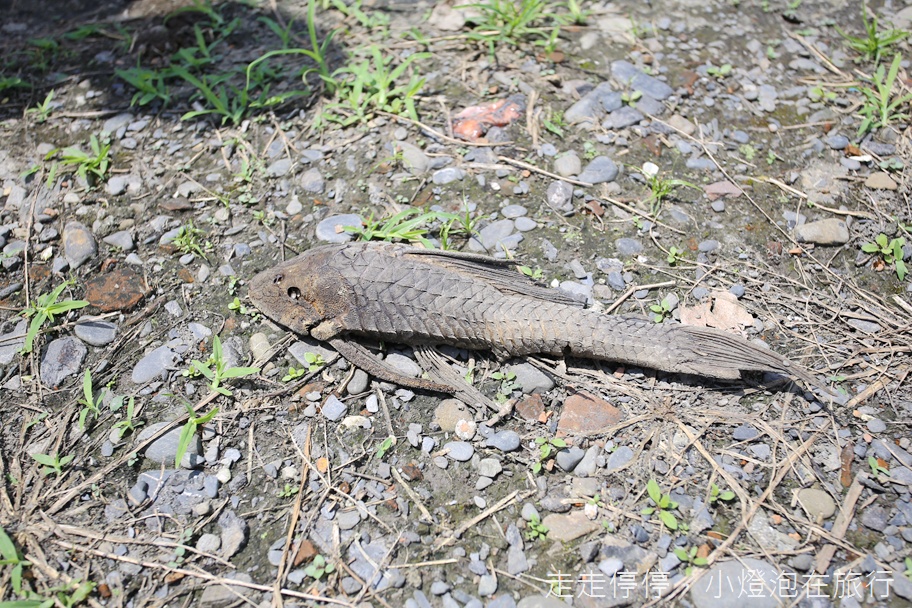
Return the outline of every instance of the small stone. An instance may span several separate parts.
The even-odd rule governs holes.
[[[575,208],[572,202],[573,192],[573,188],[569,183],[557,180],[551,183],[548,188],[546,194],[546,201],[549,206],[556,211],[564,215],[570,215],[574,212]]]
[[[9,365],[18,355],[19,351],[23,348],[28,327],[28,321],[21,318],[10,332],[0,335],[0,365]]]
[[[361,216],[354,214],[339,215],[331,216],[319,222],[316,228],[316,237],[318,240],[330,243],[344,243],[352,240],[354,235],[344,230],[345,226],[361,227],[363,223]]]
[[[444,432],[454,432],[457,424],[461,420],[467,420],[472,419],[472,415],[466,404],[456,399],[444,399],[435,410],[434,421]]]
[[[52,341],[48,345],[40,364],[40,371],[42,383],[50,387],[58,387],[68,377],[75,374],[79,371],[87,353],[87,347],[75,337],[67,336]]]
[[[798,491],[796,496],[798,501],[807,513],[812,521],[820,522],[833,516],[836,511],[836,505],[834,501],[827,492],[819,489],[811,488],[806,488]]]
[[[885,422],[877,418],[873,418],[867,422],[867,426],[868,430],[872,433],[877,434],[883,433],[887,430],[887,426]]]
[[[738,441],[749,441],[754,439],[759,436],[759,431],[752,426],[744,424],[735,428],[733,432],[733,438]]]
[[[138,304],[143,298],[147,291],[147,286],[144,278],[132,269],[124,267],[119,267],[107,273],[94,277],[86,282],[85,291],[85,298],[91,305],[96,307],[102,312],[129,310]]]
[[[527,217],[521,217],[514,220],[515,228],[520,232],[527,232],[535,229],[538,227],[538,223],[532,219]]]
[[[654,77],[646,74],[627,61],[621,60],[612,62],[611,67],[612,75],[617,81],[634,90],[650,96],[660,101],[664,100],[673,94],[673,90],[669,85]]]
[[[289,158],[281,158],[268,165],[265,172],[268,177],[281,177],[287,175],[291,169],[292,165],[292,160]],[[305,190],[310,191],[306,186],[303,186]]]
[[[181,436],[182,428],[178,426],[172,429],[157,439],[145,449],[145,457],[154,462],[174,467],[179,442]],[[148,426],[142,429],[136,438],[137,444],[141,444],[161,429],[172,424],[168,422],[160,422]],[[192,455],[198,455],[202,453],[202,445],[199,433],[194,433],[186,452]]]
[[[563,177],[569,177],[579,175],[582,169],[581,161],[575,152],[568,152],[568,153],[557,156],[554,161],[554,169],[557,174]]]
[[[524,397],[518,400],[515,405],[515,410],[524,420],[537,422],[544,412],[544,404],[540,395],[535,394]]]
[[[78,222],[73,221],[67,223],[64,229],[63,240],[64,254],[71,268],[75,269],[97,254],[97,244],[93,235],[87,227]]]
[[[634,454],[630,448],[626,446],[620,446],[610,454],[606,463],[606,472],[610,473],[620,470],[633,460]]]
[[[510,452],[519,448],[521,440],[519,435],[515,431],[505,430],[491,435],[486,441],[485,445],[488,447],[492,447],[505,452]]]
[[[522,363],[508,367],[508,372],[515,374],[515,380],[520,386],[524,394],[543,393],[549,391],[554,387],[554,383],[550,376],[529,363]]]
[[[631,238],[626,237],[615,240],[615,245],[619,256],[632,257],[639,254],[643,251],[643,246],[638,240]]]
[[[104,238],[103,242],[107,244],[118,248],[123,251],[132,251],[135,246],[133,238],[129,230],[123,230],[111,234]]]
[[[862,511],[860,522],[866,527],[879,532],[883,532],[888,523],[888,511],[882,506],[875,504]]]
[[[464,441],[470,441],[475,437],[477,430],[477,424],[472,420],[459,420],[454,431],[457,438]]]
[[[433,172],[432,179],[433,183],[439,185],[444,185],[464,179],[466,174],[463,169],[456,167],[447,167]]]
[[[825,142],[832,150],[843,150],[847,147],[849,143],[849,139],[845,136],[840,134],[829,135],[825,140]]]
[[[249,532],[249,527],[246,521],[237,515],[234,511],[226,510],[218,518],[218,525],[221,530],[221,542],[222,546],[221,555],[225,558],[229,558],[233,556],[241,550],[246,545]]]
[[[112,342],[116,339],[118,327],[113,323],[108,321],[83,317],[78,320],[74,328],[74,332],[76,336],[83,341],[93,346],[99,347],[104,346]]]
[[[443,448],[447,453],[446,455],[453,460],[460,462],[469,461],[474,453],[474,448],[470,443],[459,441],[457,442],[449,442],[444,444]]]
[[[323,404],[322,411],[323,416],[329,420],[335,422],[342,418],[347,413],[347,406],[334,395],[330,395]]]
[[[567,397],[557,427],[562,433],[569,434],[609,427],[618,424],[623,418],[623,413],[617,408],[603,399],[588,393],[578,393]]]
[[[793,230],[795,237],[798,242],[804,242],[824,246],[845,245],[851,238],[847,225],[844,221],[834,218],[830,218],[796,226]]]
[[[469,241],[469,248],[474,251],[487,251],[492,252],[500,250],[502,245],[506,246],[508,241],[514,232],[515,226],[513,219],[502,219],[486,226],[479,231],[478,238],[474,238]]]
[[[478,471],[479,475],[493,479],[502,471],[502,466],[499,460],[492,458],[486,458],[479,461],[478,466]]]
[[[598,156],[590,162],[578,177],[579,181],[595,184],[612,181],[617,177],[619,170],[617,166],[612,160],[605,156]]]
[[[416,378],[421,376],[422,370],[416,362],[410,358],[398,353],[391,353],[386,357],[385,362],[393,367],[404,376]]]
[[[563,470],[567,472],[571,472],[583,458],[585,453],[581,448],[574,446],[559,451],[556,456],[555,459],[556,464]]]
[[[180,356],[167,346],[160,346],[146,355],[137,363],[132,372],[131,379],[135,384],[145,384],[155,379],[160,377],[166,372],[175,369],[175,364],[180,360]]]
[[[898,186],[888,173],[881,171],[870,174],[864,183],[865,186],[872,189],[877,189],[896,190]]]
[[[645,117],[639,110],[633,107],[625,105],[611,113],[608,116],[601,124],[602,128],[609,130],[618,130],[640,123]]]
[[[412,173],[417,175],[425,173],[428,169],[430,165],[430,159],[421,149],[414,145],[404,141],[400,141],[396,145],[403,156],[402,165]]]
[[[566,514],[549,514],[542,520],[542,524],[549,529],[548,536],[548,541],[564,542],[568,542],[597,530],[601,527],[598,521],[589,520],[581,510],[577,510]]]
[[[368,374],[362,370],[356,369],[347,387],[347,391],[349,395],[361,394],[367,390],[369,379]]]
[[[314,194],[322,194],[325,187],[324,179],[320,172],[317,168],[309,168],[300,178],[300,184],[303,190],[306,192]]]
[[[221,546],[221,540],[219,536],[209,533],[203,533],[197,541],[196,546],[197,550],[203,553],[212,554],[216,553]]]

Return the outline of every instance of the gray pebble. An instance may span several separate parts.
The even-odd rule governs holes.
[[[733,438],[738,441],[749,441],[759,436],[759,431],[752,426],[744,424],[735,428],[733,432]]]
[[[360,226],[364,223],[360,215],[352,214],[339,215],[331,216],[319,222],[316,228],[316,237],[318,240],[330,243],[343,243],[353,240],[353,235],[343,230],[342,227],[347,226]]]
[[[29,322],[25,319],[20,319],[12,330],[5,334],[0,335],[0,365],[9,365],[18,355],[19,351],[24,345],[26,335]]]
[[[564,215],[570,215],[574,212],[575,208],[572,202],[573,192],[573,188],[569,183],[557,180],[551,183],[548,188],[546,194],[546,201],[549,206],[556,211]]]
[[[744,284],[734,284],[729,290],[735,297],[740,299],[744,295],[746,290]]]
[[[721,213],[725,211],[725,203],[722,199],[711,202],[711,207],[713,211],[717,213]]]
[[[205,475],[203,482],[203,493],[209,498],[214,499],[218,497],[218,492],[220,485],[218,478],[214,475]]]
[[[499,460],[492,458],[486,458],[479,461],[478,470],[479,475],[494,479],[502,470],[502,466]]]
[[[644,119],[644,115],[634,107],[625,105],[609,114],[607,118],[601,124],[602,128],[609,130],[619,130],[637,124]]]
[[[196,544],[197,550],[204,553],[213,554],[217,552],[221,546],[221,539],[217,535],[209,533],[205,533],[201,535]]]
[[[300,184],[302,189],[306,192],[314,194],[322,194],[325,187],[324,179],[320,172],[317,168],[310,168],[300,176]]]
[[[534,366],[528,363],[522,363],[508,367],[508,372],[513,372],[516,376],[516,381],[522,388],[523,393],[528,394],[546,392],[554,387],[554,382],[549,376]]]
[[[633,451],[628,446],[620,446],[613,452],[609,456],[606,463],[606,468],[607,472],[613,472],[625,466],[633,459],[634,455]]]
[[[514,224],[516,229],[521,232],[527,232],[533,230],[538,227],[537,222],[532,219],[528,217],[520,217],[514,220]]]
[[[527,215],[527,209],[523,206],[512,204],[513,205],[508,205],[501,209],[501,213],[505,218],[512,219],[518,218]]]
[[[618,81],[627,85],[637,91],[649,95],[657,100],[662,101],[672,95],[673,89],[667,84],[656,78],[646,74],[627,61],[619,60],[611,63],[611,69],[613,77]]]
[[[112,342],[116,339],[118,327],[113,323],[108,321],[88,318],[81,318],[76,324],[74,328],[74,332],[77,337],[83,341],[93,346],[99,347],[104,346]]]
[[[613,181],[617,177],[619,170],[616,164],[609,158],[605,156],[598,156],[591,161],[579,175],[578,179],[583,182],[594,184]]]
[[[625,237],[616,240],[615,245],[620,256],[629,257],[635,256],[643,251],[643,245],[638,240],[631,238]]]
[[[75,269],[97,254],[97,244],[93,235],[87,227],[78,222],[73,221],[67,223],[64,229],[63,242],[64,254],[71,269]]]
[[[154,462],[170,466],[174,465],[182,429],[178,425],[156,440],[145,449],[145,457]],[[170,422],[160,422],[148,426],[142,429],[136,438],[136,443],[141,444],[165,426],[169,426]],[[195,433],[187,449],[187,454],[198,455],[202,453],[202,445],[199,433]]]
[[[472,444],[465,442],[458,441],[456,442],[447,442],[442,448],[447,451],[447,456],[452,459],[459,462],[464,462],[471,459],[474,452]]]
[[[587,449],[583,458],[573,470],[574,475],[585,478],[594,475],[598,462],[599,457],[601,450],[598,446],[594,445]]]
[[[827,219],[806,223],[796,226],[793,230],[795,237],[798,242],[806,242],[824,246],[836,246],[845,244],[850,240],[851,236],[846,223],[842,220],[835,218],[827,218]]]
[[[740,144],[746,144],[750,142],[750,137],[748,133],[744,131],[740,130],[734,130],[731,135],[734,141]]]
[[[502,219],[486,226],[479,231],[478,238],[470,240],[469,244],[469,248],[474,251],[490,251],[492,252],[500,250],[500,246],[514,231],[515,227],[513,219]]]
[[[843,150],[847,147],[849,143],[849,139],[845,136],[840,134],[834,134],[829,136],[825,139],[825,143],[833,150]]]
[[[40,371],[42,383],[50,387],[58,387],[64,379],[78,372],[87,353],[87,347],[79,340],[71,335],[51,341],[47,347],[40,365]]]
[[[583,458],[585,453],[580,447],[573,446],[559,451],[555,459],[557,465],[563,470],[567,472],[571,472]]]
[[[334,422],[337,421],[347,413],[347,406],[334,395],[330,395],[323,404],[322,411],[323,416],[329,420]]]
[[[719,241],[711,239],[703,241],[698,244],[698,250],[701,252],[710,252],[714,251],[719,248],[720,244]]]
[[[164,375],[167,371],[175,369],[175,365],[180,359],[179,355],[170,348],[164,345],[155,349],[141,359],[134,368],[131,375],[131,380],[136,384],[145,384],[155,379]]]
[[[111,234],[104,238],[103,242],[107,244],[118,248],[124,251],[132,251],[135,246],[133,238],[129,230],[123,230]]]
[[[289,158],[283,158],[276,160],[267,166],[265,172],[268,177],[281,177],[288,174],[292,167],[292,160]],[[307,190],[306,185],[303,189]]]
[[[715,170],[716,166],[714,162],[710,158],[704,157],[697,157],[695,158],[691,158],[686,161],[685,165],[688,169],[710,171]]]
[[[554,163],[554,171],[559,175],[563,177],[570,177],[575,175],[579,175],[582,169],[581,161],[575,152],[570,151],[555,158]]]
[[[457,167],[447,167],[433,172],[432,179],[433,183],[440,185],[444,185],[464,179],[466,174],[465,171]]]
[[[492,447],[505,452],[515,451],[520,445],[520,437],[515,431],[505,430],[494,434],[487,439],[485,445],[488,447]]]
[[[886,423],[878,418],[873,418],[867,422],[867,427],[870,432],[875,433],[882,433],[886,431],[887,427]]]
[[[367,388],[369,379],[367,373],[360,369],[356,369],[347,387],[347,391],[349,395],[363,393]]]
[[[422,370],[415,361],[403,355],[396,353],[390,353],[384,361],[398,370],[402,374],[409,377],[418,377],[422,374]]]
[[[578,101],[573,104],[564,114],[564,119],[570,124],[575,124],[583,122],[594,122],[600,119],[604,114],[615,110],[623,104],[621,94],[613,90],[611,83],[603,82],[587,93]]]

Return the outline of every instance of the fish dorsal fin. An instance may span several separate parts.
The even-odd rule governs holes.
[[[579,300],[570,295],[555,289],[540,286],[516,270],[517,262],[512,260],[502,260],[477,254],[449,251],[418,249],[408,249],[403,252],[408,255],[420,255],[431,263],[439,264],[453,270],[467,274],[486,282],[505,294],[518,295],[580,308],[585,307],[585,300]]]

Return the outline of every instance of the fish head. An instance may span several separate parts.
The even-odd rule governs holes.
[[[249,297],[254,304],[265,316],[299,334],[308,334],[312,328],[324,320],[333,316],[331,311],[327,311],[321,299],[321,260],[309,252],[260,273],[251,280],[249,286]]]

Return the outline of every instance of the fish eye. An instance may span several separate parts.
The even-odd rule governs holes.
[[[284,278],[284,274],[278,274],[273,276],[273,284],[278,284],[282,282]]]
[[[300,290],[296,287],[290,287],[287,292],[289,297],[294,300],[296,300],[300,298],[301,294]]]

